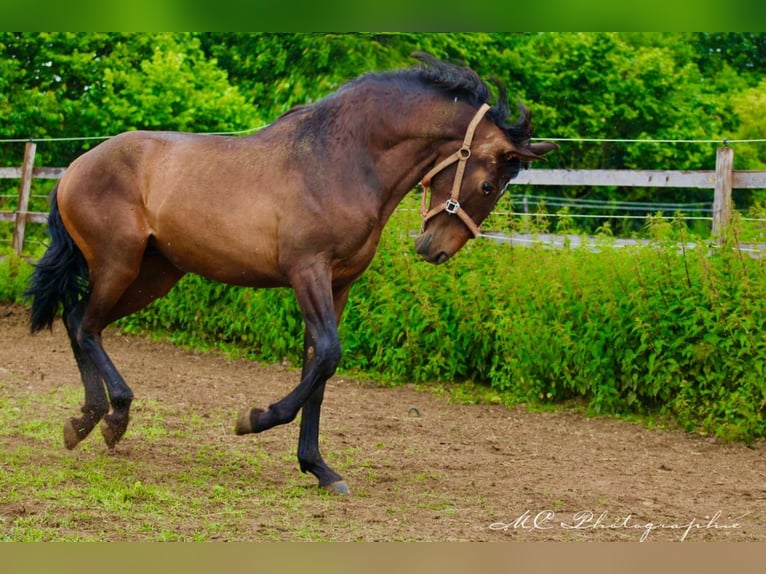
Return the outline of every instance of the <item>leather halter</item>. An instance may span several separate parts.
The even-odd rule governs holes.
[[[486,112],[491,108],[486,102],[478,110],[469,124],[464,138],[463,145],[454,153],[450,155],[433,167],[423,178],[421,182],[423,189],[421,208],[424,229],[427,221],[444,210],[450,215],[457,215],[463,222],[475,238],[480,234],[479,227],[462,207],[459,202],[459,196],[466,164],[471,155],[471,145],[475,130]],[[438,173],[455,162],[458,163],[450,198],[443,204],[428,210],[428,192],[432,178]]]

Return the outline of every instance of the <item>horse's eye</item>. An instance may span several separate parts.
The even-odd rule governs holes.
[[[489,195],[493,193],[494,192],[494,188],[489,182],[485,181],[482,185],[482,191],[483,191],[485,195]]]

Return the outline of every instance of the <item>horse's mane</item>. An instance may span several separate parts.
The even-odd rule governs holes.
[[[509,123],[510,109],[506,87],[496,77],[489,80],[497,87],[498,98],[493,105],[491,101],[492,94],[489,87],[474,70],[466,66],[444,62],[424,52],[415,52],[411,55],[421,62],[420,66],[402,70],[379,73],[368,73],[351,82],[352,84],[370,79],[377,79],[387,81],[413,81],[434,88],[450,98],[458,97],[476,108],[485,103],[492,104],[486,115],[502,128],[514,144],[523,146],[527,144],[532,132],[529,111],[523,104],[519,103],[519,114],[515,123]]]
[[[477,108],[485,103],[491,103],[491,92],[488,86],[475,71],[468,67],[444,62],[424,52],[415,52],[411,54],[423,64],[414,70],[423,81],[438,87],[450,96],[462,96],[472,105]],[[529,110],[519,102],[519,115],[515,123],[508,123],[510,112],[507,90],[504,84],[493,76],[490,80],[498,90],[497,100],[491,107],[487,114],[508,136],[515,144],[526,145],[531,135],[531,127]]]
[[[421,62],[420,66],[399,70],[380,72],[370,72],[348,82],[338,90],[338,94],[371,81],[389,82],[402,84],[413,83],[438,92],[451,99],[458,98],[478,109],[484,103],[492,104],[486,115],[505,132],[511,141],[520,148],[526,146],[532,133],[529,110],[519,102],[518,106],[519,114],[515,123],[509,123],[510,109],[506,87],[496,78],[489,79],[497,87],[498,97],[494,104],[490,101],[492,96],[490,88],[475,71],[466,66],[444,62],[424,52],[413,52],[412,56]],[[309,127],[317,133],[321,133],[331,128],[333,113],[325,107],[323,113],[313,114],[304,129]],[[334,93],[313,105],[296,107],[283,114],[281,118],[297,112],[312,112],[315,108],[333,100]]]

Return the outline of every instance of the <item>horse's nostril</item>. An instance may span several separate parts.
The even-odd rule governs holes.
[[[432,239],[432,235],[430,234],[424,234],[420,236],[416,239],[416,250],[419,255],[425,256]]]

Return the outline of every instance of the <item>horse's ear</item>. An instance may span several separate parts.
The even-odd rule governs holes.
[[[538,156],[542,156],[549,152],[559,148],[558,144],[551,142],[537,142],[529,145],[526,149],[530,150],[533,153]]]
[[[544,155],[552,150],[560,148],[557,144],[550,142],[536,142],[522,148],[517,148],[509,153],[509,159],[515,157],[524,161],[528,161],[545,160]]]

